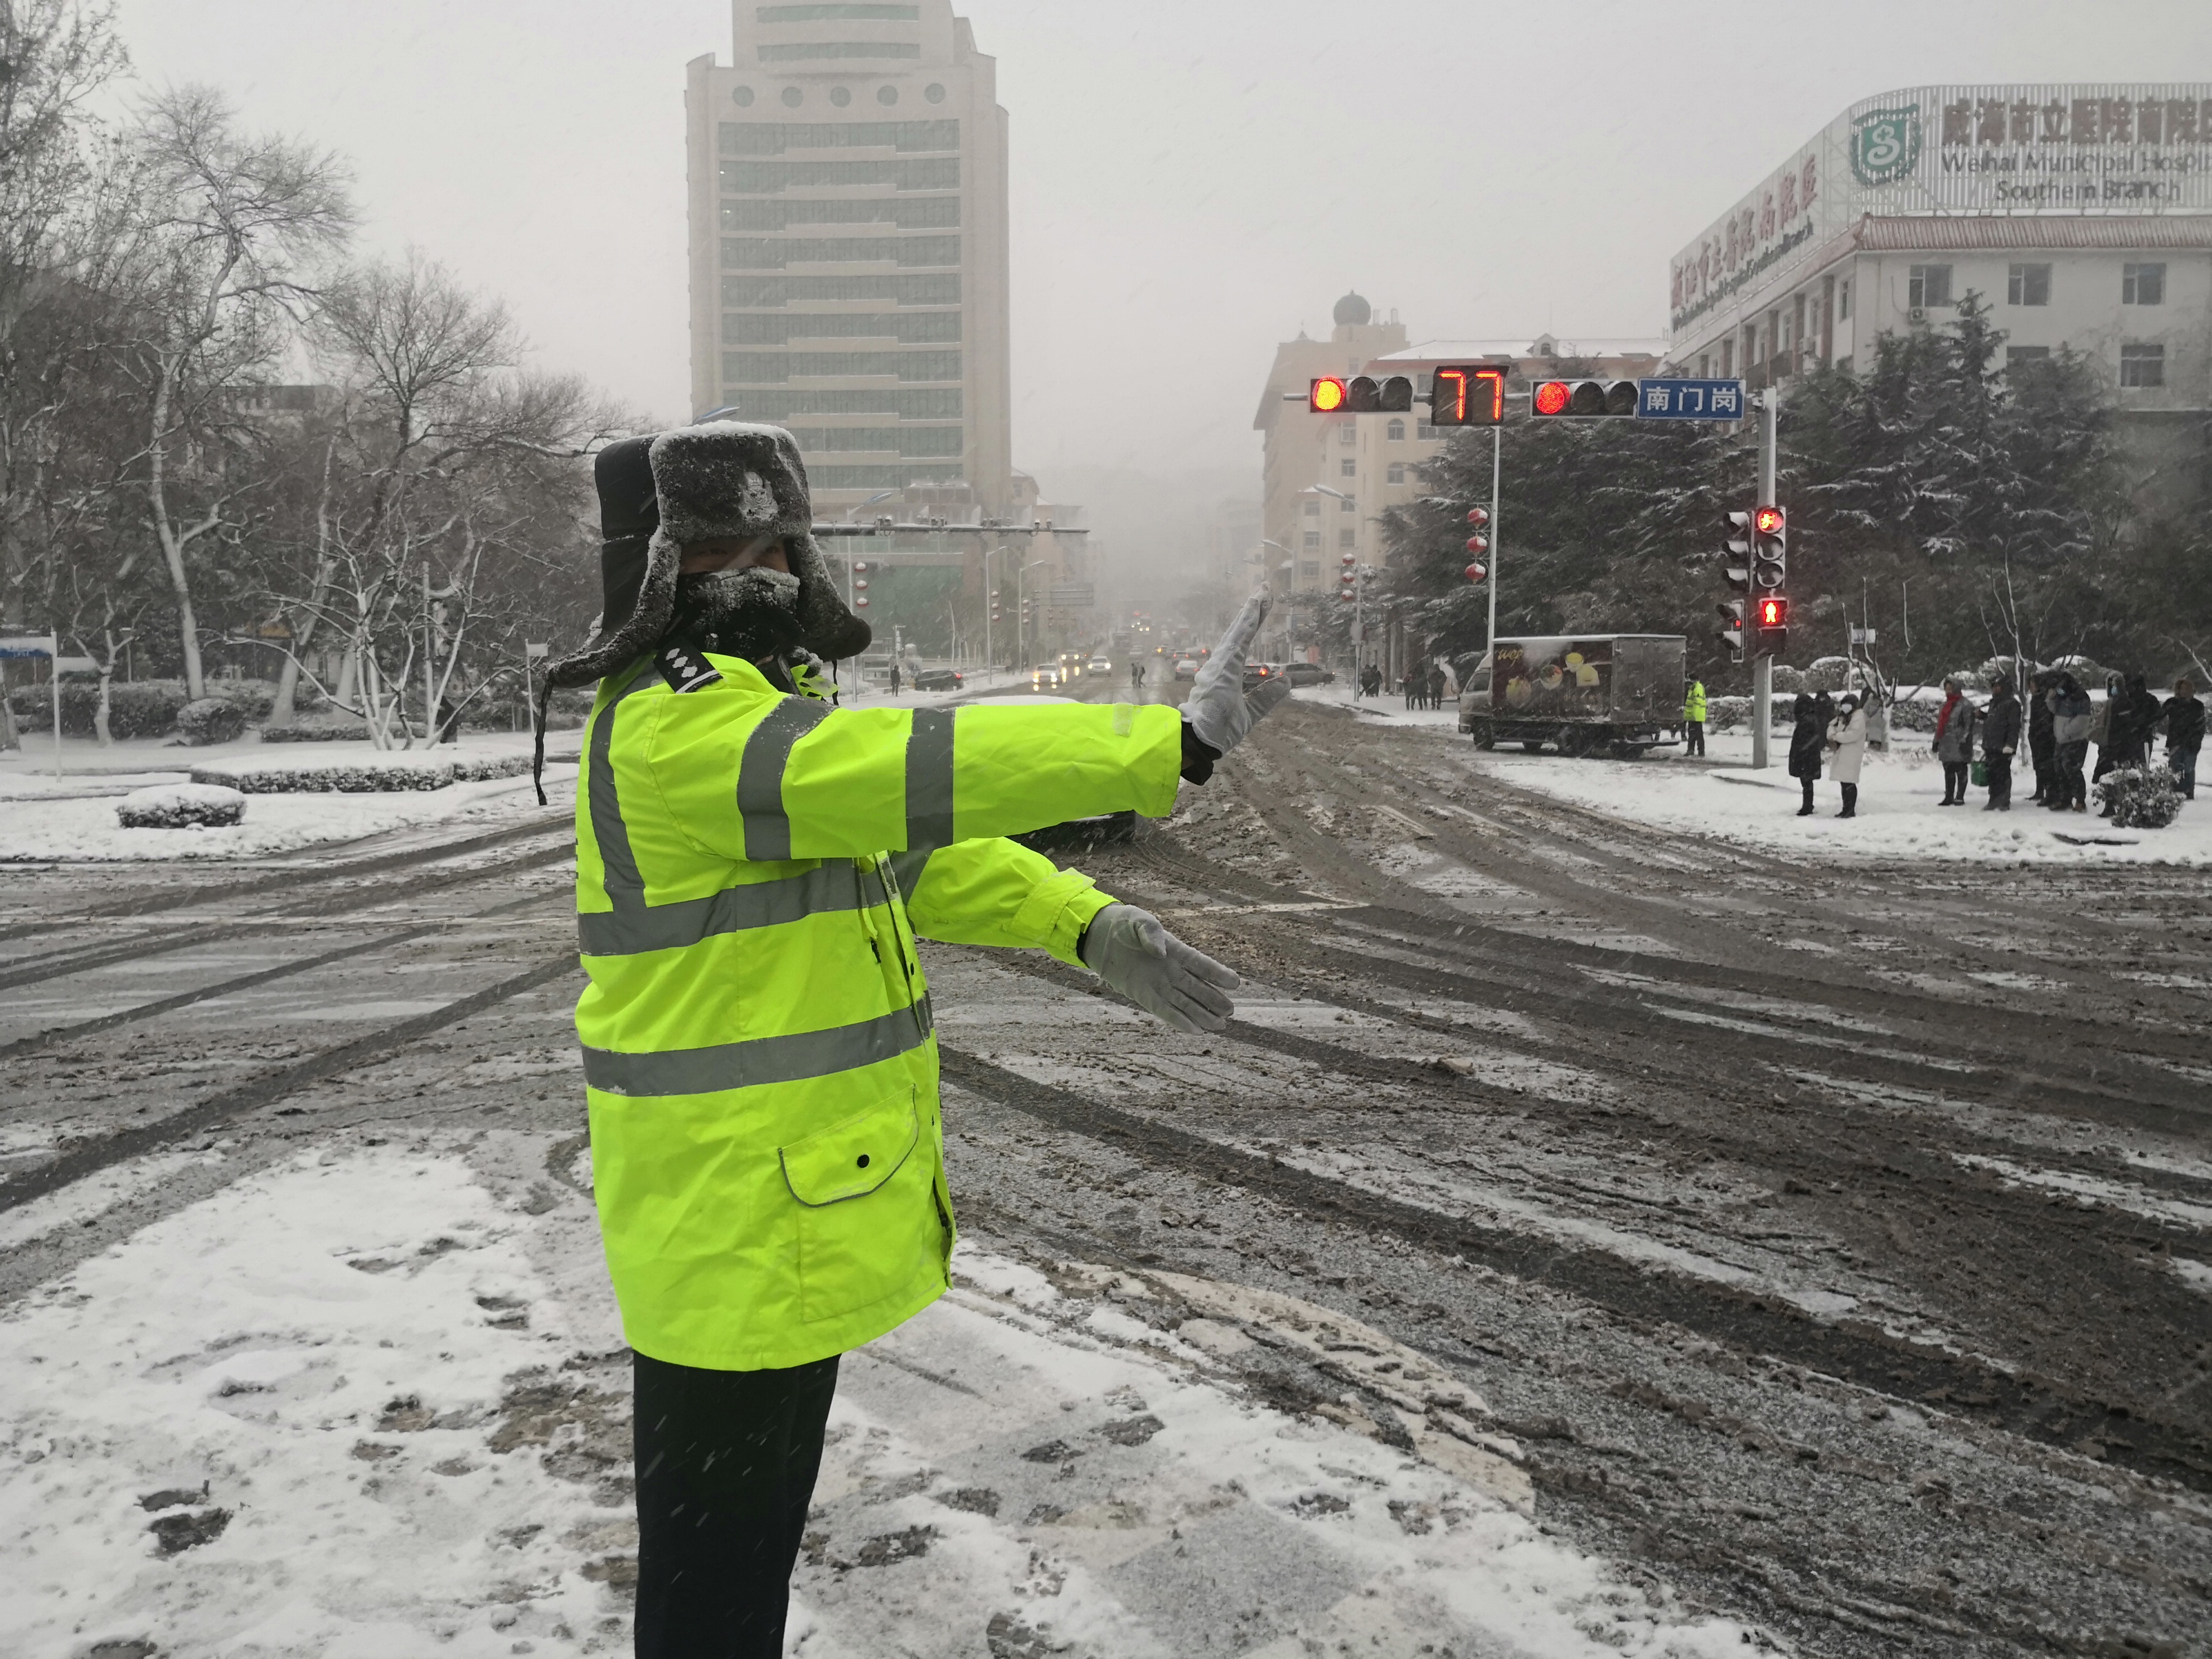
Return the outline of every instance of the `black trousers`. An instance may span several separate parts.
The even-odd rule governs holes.
[[[1988,755],[1984,762],[1987,778],[1990,804],[2000,806],[2008,806],[2010,801],[2013,758],[2011,755]]]
[[[2057,785],[2057,770],[2055,757],[2056,747],[2054,740],[2039,742],[2031,739],[2030,751],[2036,783],[2036,799],[2046,799],[2056,792]]]
[[[1945,781],[1945,799],[1954,801],[1964,801],[1969,786],[1970,769],[1969,762],[1942,762]]]
[[[634,1354],[635,1452],[640,1540],[635,1650],[639,1659],[781,1659],[790,1581],[820,1462],[827,1418],[836,1383],[837,1358],[787,1370],[732,1372],[686,1368]]]
[[[1700,720],[1686,720],[1684,726],[1686,757],[1703,757],[1706,754],[1705,740],[1705,723]]]
[[[2056,781],[2053,798],[2070,805],[2086,804],[2087,785],[2083,769],[2087,746],[2086,739],[2061,744],[2057,748],[2055,760]]]

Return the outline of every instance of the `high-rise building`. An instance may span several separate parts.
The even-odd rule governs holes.
[[[695,412],[723,406],[792,428],[806,459],[818,514],[828,517],[918,484],[942,507],[998,517],[1013,511],[1008,356],[1007,116],[995,101],[995,60],[977,52],[970,25],[944,0],[890,3],[760,3],[737,0],[732,64],[703,57],[687,66],[692,394]]]

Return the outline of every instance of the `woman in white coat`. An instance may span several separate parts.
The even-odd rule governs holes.
[[[1862,694],[1848,692],[1840,701],[1828,730],[1827,741],[1831,774],[1841,786],[1843,805],[1838,817],[1855,818],[1858,781],[1868,736]]]

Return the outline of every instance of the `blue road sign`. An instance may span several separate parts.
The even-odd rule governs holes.
[[[1636,415],[1637,418],[1669,420],[1735,421],[1744,418],[1747,408],[1741,380],[1669,379],[1646,379],[1639,380]]]

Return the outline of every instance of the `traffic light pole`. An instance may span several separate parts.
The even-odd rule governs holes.
[[[1502,544],[1500,527],[1501,441],[1502,428],[1493,424],[1492,489],[1490,507],[1488,587],[1486,651],[1494,656],[1498,614],[1498,600]]]
[[[1773,660],[1771,653],[1761,650],[1753,657],[1752,702],[1752,769],[1765,769],[1770,765]],[[1775,502],[1778,397],[1771,386],[1760,393],[1760,448],[1759,501],[1765,505]],[[1757,644],[1755,627],[1751,644]]]

